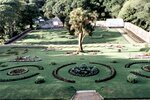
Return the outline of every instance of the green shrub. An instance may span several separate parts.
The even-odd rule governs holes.
[[[45,78],[42,76],[37,76],[36,80],[35,81],[36,84],[40,84],[45,82]]]
[[[144,47],[146,48],[141,48],[139,51],[149,52],[150,51],[150,47]]]
[[[118,61],[114,60],[112,60],[111,63],[118,63]]]
[[[0,65],[0,67],[7,67],[9,65]]]
[[[57,65],[57,63],[53,61],[49,63],[51,64],[49,65]]]
[[[6,62],[0,62],[0,66],[1,65]]]
[[[131,83],[137,83],[138,81],[138,77],[137,76],[133,74],[129,74],[127,77],[127,81]]]

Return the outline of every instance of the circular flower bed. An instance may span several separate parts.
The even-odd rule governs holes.
[[[28,72],[30,70],[27,68],[23,67],[21,68],[14,68],[10,70],[10,71],[6,74],[11,76],[20,75]]]
[[[149,60],[148,62],[144,61],[140,62],[132,62],[125,65],[125,68],[130,68],[132,65],[137,64],[145,64],[143,65],[148,64],[147,66],[143,66],[142,69],[145,71],[149,71],[149,65],[150,67],[149,63],[150,64]],[[149,75],[145,75],[138,72],[133,71],[129,72],[135,75],[147,78],[150,78],[150,76]]]
[[[99,69],[98,69],[93,66],[88,66],[84,64],[80,65],[82,67],[77,68],[77,67],[72,68],[68,71],[70,74],[83,77],[95,75],[99,73]],[[112,67],[111,66],[100,63],[92,62],[88,62],[91,64],[95,64],[100,65],[106,68],[111,72],[108,73],[110,74],[102,78],[95,80],[96,83],[98,83],[110,80],[115,77],[116,73],[116,70]],[[60,70],[70,65],[74,65],[77,63],[68,63],[70,64],[66,64],[59,67],[57,69],[53,70],[52,75],[56,78],[65,82],[74,83],[77,81],[73,80],[72,80],[62,77],[59,73]],[[79,70],[80,68],[80,72],[77,72],[77,70]]]
[[[146,66],[141,67],[141,69],[147,72],[150,72],[150,65],[146,65]]]
[[[1,72],[6,71],[8,70],[7,75],[9,75],[9,77],[0,78],[0,82],[8,82],[21,80],[26,79],[39,75],[41,73],[36,73],[25,75],[21,75],[27,73],[29,70],[28,68],[30,67],[34,67],[38,69],[39,70],[43,70],[45,69],[41,66],[35,65],[20,65],[18,66],[11,67],[9,68],[1,69],[0,72],[3,71]],[[19,77],[15,75],[20,75]],[[12,79],[11,76],[14,76]]]
[[[69,72],[71,74],[75,76],[86,77],[95,75],[99,73],[99,69],[94,66],[89,66],[85,64],[81,64],[80,66],[76,66],[76,67],[70,69]]]
[[[140,61],[142,62],[132,62],[125,65],[125,68],[130,68],[132,65],[137,64],[150,64],[150,62]]]

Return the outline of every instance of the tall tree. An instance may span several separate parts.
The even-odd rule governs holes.
[[[43,10],[44,14],[47,18],[51,18],[55,16],[59,17],[63,24],[65,23],[65,20],[66,18],[69,14],[71,10],[71,6],[70,8],[72,0],[71,1],[69,0],[58,0],[56,3],[56,0],[47,0],[44,6],[43,5]]]
[[[126,0],[103,0],[104,2],[103,1],[103,6],[107,7],[105,9],[105,11],[109,12],[111,18],[112,17],[118,17],[118,15],[120,11],[120,9],[121,9],[123,5]]]
[[[120,11],[118,16],[122,18],[126,21],[132,22],[132,23],[137,25],[148,31],[150,30],[150,13],[149,8],[150,10],[150,4],[149,0],[137,0],[136,2],[133,0],[128,0],[128,2],[127,0]]]
[[[91,35],[93,30],[94,30],[94,28],[91,24],[95,21],[97,16],[96,13],[90,13],[86,10],[84,10],[81,8],[76,8],[78,9],[73,9],[75,10],[71,11],[69,16],[70,18],[69,22],[71,26],[71,30],[75,30],[75,34],[78,35],[78,48],[77,52],[83,52],[83,48],[82,46],[83,40],[86,35]]]
[[[0,14],[1,12],[0,16],[0,20],[1,24],[0,22],[0,27],[4,29],[3,30],[4,34],[8,34],[10,38],[11,37],[14,35],[15,31],[17,31],[17,27],[16,27],[18,20],[20,17],[20,11],[22,8],[22,3],[24,3],[20,0],[21,1],[15,0],[0,0],[0,5],[1,3],[0,8]]]
[[[25,10],[24,8],[21,12],[20,26],[23,28],[25,26],[30,25],[30,28],[33,28],[33,23],[34,25],[33,20],[33,19],[38,17],[40,14],[38,7],[33,3],[27,3],[23,6],[25,6]]]

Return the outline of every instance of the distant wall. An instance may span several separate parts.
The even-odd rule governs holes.
[[[124,22],[124,28],[130,31],[135,34],[135,35],[139,37],[143,40],[148,43],[150,43],[150,32],[148,32],[141,28],[129,22]],[[105,27],[107,27],[107,22],[105,21],[97,21],[96,24],[96,26]],[[116,28],[117,28],[117,27],[116,26]]]
[[[148,32],[141,28],[131,23],[127,22],[125,22],[124,28],[132,32],[139,37],[145,41],[145,42],[150,43],[150,32]]]
[[[102,27],[106,27],[106,21],[96,21],[96,26]]]
[[[111,28],[115,27],[113,28],[117,27],[115,28],[120,27],[124,27],[124,23],[123,19],[122,19],[116,18],[118,19],[107,19],[106,22],[106,26]]]

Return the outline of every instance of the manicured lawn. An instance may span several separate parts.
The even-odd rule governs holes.
[[[135,45],[129,44],[123,39],[118,32],[111,32],[115,30],[112,30],[103,32],[99,29],[97,29],[93,37],[87,37],[84,42],[85,42],[84,47],[85,53],[81,53],[77,55],[73,53],[77,48],[78,46],[69,44],[76,44],[77,42],[76,38],[72,39],[65,38],[70,36],[64,34],[67,34],[65,30],[42,30],[39,32],[34,32],[30,33],[24,38],[20,41],[17,41],[17,44],[24,44],[24,43],[28,45],[28,47],[22,46],[8,46],[0,47],[0,91],[0,99],[21,99],[19,98],[27,99],[49,99],[56,100],[54,99],[65,100],[69,100],[75,94],[77,90],[95,90],[101,94],[105,98],[150,98],[149,94],[150,90],[149,84],[150,84],[149,78],[142,77],[138,76],[138,83],[134,84],[127,82],[127,77],[131,71],[136,70],[141,70],[141,74],[148,75],[149,77],[150,73],[142,70],[141,67],[143,66],[150,65],[150,63],[140,63],[134,64],[129,68],[125,68],[125,65],[132,62],[136,62],[145,61],[149,62],[149,59],[128,59],[132,54],[136,55],[140,53],[146,53],[139,50],[143,47],[143,44],[139,44]],[[97,75],[88,77],[82,77],[74,76],[68,73],[68,70],[82,64],[93,65],[101,71]],[[29,70],[28,72],[20,75],[12,76],[8,75],[8,71],[9,72],[16,66],[20,66],[23,65],[31,65],[31,67],[23,66]],[[94,62],[104,64],[114,68],[116,72],[116,76],[115,76],[109,80],[95,84],[95,80],[101,79],[110,75],[110,70],[106,67],[102,65],[94,64],[89,63]],[[59,70],[58,75],[66,79],[75,80],[77,83],[71,83],[65,82],[56,78],[52,75],[53,71],[61,66],[70,63],[77,63],[74,65],[70,65],[63,68]],[[41,61],[29,62],[12,62],[18,57],[24,56],[37,57],[41,58]],[[45,80],[45,83],[39,84],[35,84],[36,76],[43,76]],[[65,45],[49,45],[45,47],[41,45],[37,46],[29,45],[30,44],[58,44],[67,44]],[[25,79],[21,79],[20,78],[35,74],[35,73],[39,73],[38,75]],[[32,65],[40,66],[44,69],[42,71],[37,67],[33,67]],[[38,37],[43,34],[44,38],[35,39],[34,37]],[[13,79],[19,79],[21,80],[13,81],[9,81],[9,80]],[[118,52],[118,49],[121,49],[121,52]],[[103,34],[104,38],[101,37],[101,34]],[[59,34],[63,34],[61,38]],[[11,69],[5,69],[7,68],[13,68]],[[2,80],[8,81],[4,82]],[[50,39],[47,38],[54,38]]]
[[[71,98],[71,97],[75,92],[77,90],[81,90],[94,89],[98,91],[101,95],[107,98],[148,98],[149,96],[149,91],[150,93],[149,86],[150,82],[148,78],[139,77],[139,82],[135,84],[129,83],[126,80],[127,75],[133,70],[136,69],[141,69],[141,65],[142,66],[146,64],[137,64],[133,66],[130,68],[125,68],[125,64],[132,62],[138,61],[139,60],[132,59],[128,59],[128,54],[133,52],[133,53],[137,54],[139,50],[139,47],[132,47],[132,49],[128,49],[129,45],[125,45],[128,50],[127,49],[118,54],[117,49],[113,48],[112,52],[109,48],[93,47],[90,49],[96,50],[100,50],[104,53],[97,52],[97,55],[93,55],[92,53],[88,52],[78,55],[67,55],[66,52],[69,51],[69,47],[67,47],[61,50],[56,50],[44,51],[43,52],[44,48],[28,48],[28,52],[26,53],[22,52],[27,48],[19,48],[21,47],[14,48],[6,47],[0,48],[1,55],[0,56],[1,62],[5,62],[0,65],[0,69],[3,69],[21,65],[36,65],[43,66],[45,70],[39,70],[36,68],[32,67],[28,67],[29,71],[29,72],[21,75],[15,76],[8,76],[7,73],[10,70],[0,71],[0,79],[7,79],[20,77],[36,73],[40,73],[39,75],[44,77],[46,81],[45,83],[41,84],[35,84],[34,82],[37,76],[32,77],[27,79],[9,82],[0,82],[1,87],[0,88],[0,98],[40,98],[60,99],[62,98],[67,100]],[[109,70],[99,65],[95,65],[100,71],[101,72],[97,75],[89,77],[81,77],[70,75],[68,72],[69,69],[78,65],[83,64],[81,63],[89,64],[89,62],[96,62],[105,64],[111,66],[115,69],[117,73],[115,77],[112,79],[104,82],[98,83],[93,82],[97,79],[107,76],[109,74]],[[78,63],[75,65],[71,65],[64,68],[59,71],[59,75],[68,79],[72,79],[76,81],[76,83],[68,83],[57,79],[52,75],[52,71],[57,68],[65,64],[72,63],[70,62],[74,62]],[[16,56],[27,56],[27,55],[40,57],[43,61],[33,62],[8,62],[16,58]],[[9,52],[12,51],[20,52],[16,55],[15,53],[5,55],[8,51]],[[149,75],[149,73],[147,72],[142,71],[143,74]],[[112,63],[112,61],[117,61],[117,63]],[[56,63],[56,65],[50,64],[54,62]],[[85,51],[89,50],[86,46]],[[3,65],[8,65],[6,66],[1,66]],[[102,46],[104,45],[100,45],[98,46]],[[68,49],[67,51],[65,50]]]
[[[16,42],[16,44],[26,44],[30,45],[28,44],[35,45],[46,45],[53,44],[57,45],[62,44],[77,44],[78,40],[77,42],[77,37],[75,36],[70,36],[68,32],[66,31],[68,30],[63,29],[59,29],[57,30],[43,30],[33,31],[29,33],[22,39]],[[114,29],[110,29],[109,31],[100,29],[101,28],[95,28],[97,29],[93,32],[93,36],[92,37],[88,36],[84,39],[84,44],[102,43],[116,43],[114,44],[119,43],[127,43],[127,42],[122,36],[121,38],[121,34]]]

